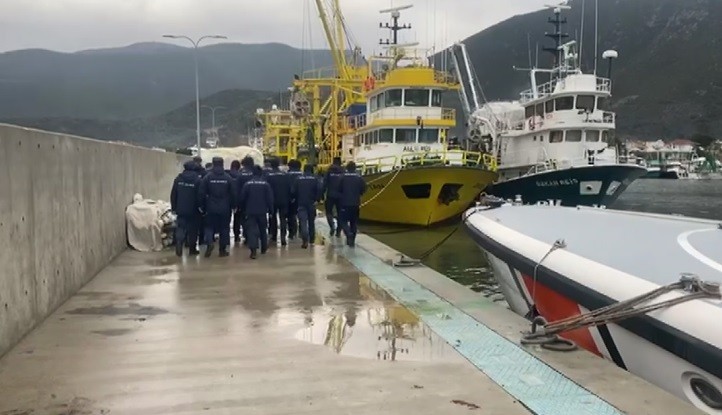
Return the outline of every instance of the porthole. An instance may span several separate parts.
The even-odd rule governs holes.
[[[690,381],[691,390],[700,401],[712,409],[722,409],[722,393],[713,385],[704,379],[697,377],[693,377]]]

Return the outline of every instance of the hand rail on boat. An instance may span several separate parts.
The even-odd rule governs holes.
[[[473,167],[481,167],[491,171],[497,171],[496,158],[490,154],[460,150],[439,150],[441,151],[418,152],[407,153],[397,156],[388,156],[370,159],[364,159],[358,160],[357,164],[358,168],[362,174],[372,174],[401,168],[429,166],[436,165]]]

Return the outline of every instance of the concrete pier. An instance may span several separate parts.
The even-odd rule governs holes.
[[[465,414],[470,412],[489,414],[701,414],[686,403],[586,352],[558,353],[518,347],[519,332],[528,326],[523,319],[424,266],[394,269],[384,262],[398,253],[368,237],[360,236],[355,251],[333,240],[305,251],[297,245],[274,248],[256,261],[249,261],[246,248],[234,247],[230,258],[176,258],[171,252],[151,253],[125,252],[43,322],[0,360],[0,414],[235,414]]]

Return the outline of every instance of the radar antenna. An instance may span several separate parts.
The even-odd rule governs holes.
[[[380,22],[378,27],[388,29],[392,32],[392,39],[385,39],[387,40],[380,39],[379,44],[382,45],[398,45],[398,35],[401,30],[406,30],[412,28],[410,24],[399,25],[400,11],[412,8],[414,5],[405,5],[407,6],[402,6],[385,9],[380,11],[381,14],[390,13],[392,19],[392,23],[390,25],[387,21],[385,24]]]

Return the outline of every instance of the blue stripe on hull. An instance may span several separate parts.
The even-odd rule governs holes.
[[[521,195],[523,202],[532,204],[540,201],[561,200],[562,206],[576,206],[609,205],[615,201],[633,181],[645,175],[647,170],[638,166],[616,165],[608,166],[592,166],[555,170],[526,176],[497,183],[487,189],[487,193],[506,199],[514,199],[516,195]],[[598,193],[592,194],[586,189],[586,183],[602,182]],[[619,182],[619,187],[607,194],[613,182]]]

